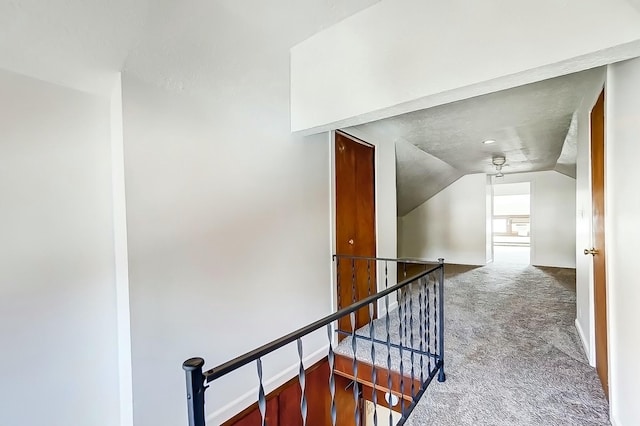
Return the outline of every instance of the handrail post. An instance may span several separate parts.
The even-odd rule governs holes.
[[[439,278],[439,290],[438,288],[439,296],[439,309],[440,313],[439,318],[439,339],[440,343],[439,348],[440,368],[438,378],[438,382],[444,382],[446,379],[444,368],[444,322],[445,318],[444,311],[444,258],[439,258],[438,261],[440,265]]]
[[[202,358],[190,358],[183,363],[183,369],[185,370],[186,378],[187,399],[189,426],[206,426],[205,418],[204,399],[204,395],[206,388],[204,384],[205,378],[202,369],[205,363]]]

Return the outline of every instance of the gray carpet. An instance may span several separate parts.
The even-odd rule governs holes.
[[[575,270],[512,265],[493,265],[477,268],[447,265],[446,292],[446,348],[445,369],[448,377],[445,383],[433,382],[417,406],[406,425],[608,425],[608,406],[595,371],[588,364],[575,328]],[[370,344],[357,338],[357,357],[371,362]],[[386,367],[387,349],[381,345],[375,345],[376,365]],[[397,312],[391,312],[392,341],[399,341]],[[375,337],[387,338],[383,318],[375,322]],[[348,355],[352,354],[350,339],[344,339],[336,351]],[[397,351],[392,351],[392,368],[398,370],[400,357]],[[414,303],[414,327],[418,327],[417,303]],[[410,365],[409,355],[404,352],[404,366]],[[368,335],[369,331],[366,326],[358,333]],[[420,374],[417,366],[414,374]]]

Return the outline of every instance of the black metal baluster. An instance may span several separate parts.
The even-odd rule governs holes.
[[[423,330],[424,332],[423,321],[423,286],[424,278],[421,278],[418,282],[419,290],[418,294],[419,314],[419,337],[420,341],[419,345],[420,355],[420,380],[421,386],[424,382],[424,337]]]
[[[299,373],[298,378],[301,391],[300,410],[303,422],[303,426],[306,426],[307,418],[307,403],[305,391],[306,383],[306,378],[304,366],[303,361],[303,350],[302,341],[300,337],[297,341],[297,346],[299,358]]]
[[[399,299],[401,299],[398,305],[399,333],[400,338],[399,347],[399,352],[400,362],[399,366],[400,370],[400,389],[402,398],[401,399],[401,413],[404,418],[405,407],[404,398],[404,380],[403,345],[403,338],[404,334],[403,325],[403,298],[406,298],[402,292]]]
[[[428,281],[426,281],[426,295],[425,293],[427,315],[426,322],[426,330],[427,336],[426,340],[427,342],[428,362],[428,369],[430,375],[431,373],[431,365],[432,361],[431,350],[431,335],[430,320],[431,316],[430,301],[430,290]]]
[[[387,357],[387,387],[389,394],[388,404],[389,412],[389,426],[391,426],[393,421],[392,412],[391,413],[392,407],[393,397],[391,393],[392,386],[391,363],[391,352],[390,324],[389,301],[389,297],[388,294],[385,298],[385,308],[386,312],[385,321],[386,335]],[[385,264],[385,276],[387,269]]]
[[[389,262],[385,261],[385,267],[384,271],[385,281],[385,289],[388,288],[388,263]]]
[[[328,360],[330,372],[329,373],[329,392],[331,397],[330,410],[332,426],[336,426],[337,412],[336,408],[335,395],[335,355],[332,344],[333,338],[331,324],[327,324],[327,332],[329,343]]]
[[[356,274],[355,263],[355,259],[352,259],[351,263],[352,273],[352,303],[356,303]]]
[[[336,265],[337,271],[336,275],[337,287],[337,307],[339,311],[342,308],[341,293],[341,282],[340,261],[340,257],[336,257]]]
[[[374,406],[374,410],[373,415],[374,425],[377,426],[377,394],[376,390],[377,386],[377,375],[375,350],[374,339],[374,322],[373,324],[374,316],[374,305],[372,302],[369,306],[369,317],[370,321],[369,326],[369,330],[371,342],[371,346],[372,372],[372,384],[373,388],[372,397],[372,402]]]
[[[367,263],[367,280],[368,292],[368,296],[370,296],[372,294],[371,289],[371,268],[370,261],[368,258]]]
[[[412,399],[415,395],[415,371],[414,364],[415,366],[414,353],[414,342],[413,319],[413,282],[411,282],[408,287],[409,297],[409,309],[410,341],[409,339],[411,349],[410,353],[411,371],[411,387],[410,387]]]
[[[437,281],[434,276],[433,287],[433,308],[434,314],[433,323],[434,345],[434,355],[438,353],[438,332],[437,328],[438,320],[438,316],[437,293]],[[436,362],[434,369],[438,367]]]
[[[358,374],[357,350],[356,337],[356,329],[355,314],[351,311],[350,316],[352,331],[352,336],[353,364],[352,363],[354,379],[353,385],[354,405],[354,417],[356,426],[360,425],[359,393]]]
[[[261,358],[256,359],[257,368],[257,372],[259,381],[258,404],[259,409],[261,416],[261,425],[266,426],[266,401],[265,392],[263,384],[263,378],[262,363]]]
[[[439,258],[438,260],[440,264],[439,277],[439,297],[440,303],[439,307],[440,311],[440,321],[439,326],[440,344],[439,351],[440,369],[438,379],[439,382],[444,382],[446,379],[444,368],[444,258]]]

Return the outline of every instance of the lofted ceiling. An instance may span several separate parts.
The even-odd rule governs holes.
[[[203,0],[6,0],[0,2],[0,68],[75,89],[100,94],[110,94],[115,73],[124,70],[142,80],[171,90],[214,97],[217,90],[233,90],[225,86],[231,81],[240,84],[259,75],[265,63],[288,61],[288,49],[296,43],[381,0],[275,0],[271,1]],[[288,67],[283,67],[283,75],[288,76]]]
[[[369,134],[393,138],[396,144],[398,215],[402,216],[415,208],[463,175],[474,173],[497,173],[491,159],[496,156],[506,156],[505,173],[553,170],[575,177],[576,143],[577,124],[573,116],[584,96],[603,83],[603,69],[594,69],[418,111],[362,125],[357,127]],[[494,144],[482,144],[486,140],[496,140]]]
[[[0,2],[0,68],[27,76],[80,90],[97,93],[109,93],[113,82],[114,74],[120,70],[133,45],[144,29],[148,0],[9,0]]]
[[[196,95],[215,96],[221,92],[241,90],[244,83],[269,79],[264,70],[274,66],[283,68],[283,76],[288,77],[289,49],[294,45],[345,18],[381,0],[277,0],[273,1],[201,0],[169,0],[161,2],[150,2],[145,30],[124,64],[124,70],[140,79],[173,91],[184,92]],[[274,81],[264,81],[263,85],[282,84]]]

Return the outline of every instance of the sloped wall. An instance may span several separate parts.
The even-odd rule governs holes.
[[[487,183],[485,174],[475,174],[464,176],[400,219],[401,236],[399,244],[401,257],[411,257],[432,260],[443,257],[447,263],[482,265],[486,264],[486,189]]]

